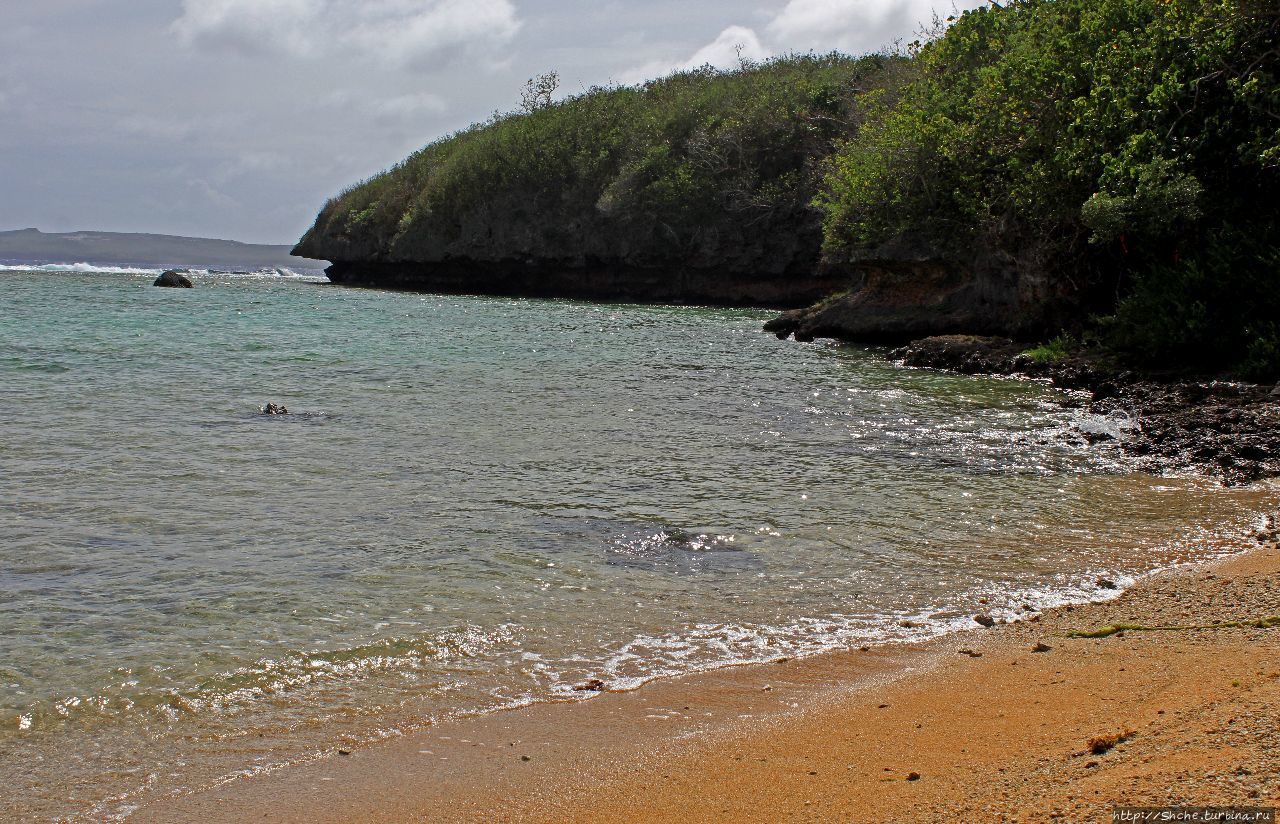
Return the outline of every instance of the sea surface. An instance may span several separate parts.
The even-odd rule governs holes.
[[[202,787],[463,714],[545,700],[587,700],[572,687],[592,677],[625,688],[668,674],[931,635],[970,625],[976,611],[1007,618],[1068,601],[1108,597],[1149,570],[1230,550],[1280,498],[1276,485],[1227,490],[1206,479],[1139,475],[1107,435],[1120,435],[1131,421],[1086,415],[1074,397],[1035,382],[903,369],[878,350],[779,341],[760,330],[766,311],[439,296],[329,287],[317,273],[194,274],[195,290],[153,289],[154,271],[87,267],[0,270],[0,780],[0,820],[116,820],[156,795]],[[266,403],[286,405],[288,416],[261,415]]]

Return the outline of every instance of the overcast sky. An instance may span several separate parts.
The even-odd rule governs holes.
[[[633,83],[684,66],[733,64],[737,45],[752,59],[794,50],[866,52],[914,35],[934,11],[952,12],[951,0],[633,0],[624,3],[575,0],[0,0],[0,229],[143,231],[280,243],[295,242],[329,195],[392,164],[431,140],[518,104],[520,87],[530,75],[556,69],[562,77],[561,95],[612,82]]]

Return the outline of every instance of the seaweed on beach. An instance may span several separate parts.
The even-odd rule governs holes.
[[[1219,622],[1203,625],[1158,625],[1152,626],[1127,623],[1115,623],[1090,631],[1077,630],[1067,633],[1067,637],[1100,639],[1126,632],[1137,631],[1186,631],[1249,628],[1268,629],[1280,627],[1280,616],[1268,616],[1251,619],[1226,622]]]

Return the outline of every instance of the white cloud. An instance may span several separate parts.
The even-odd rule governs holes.
[[[816,51],[820,52],[835,49],[856,54],[883,48],[897,38],[910,37],[923,26],[930,24],[936,11],[946,16],[953,7],[951,0],[790,0],[784,8],[766,27],[769,41],[781,50]],[[980,4],[982,0],[958,0],[957,5],[970,8]]]
[[[325,0],[183,0],[183,14],[172,25],[173,32],[186,44],[227,46],[247,51],[269,51],[282,50],[294,53],[307,53],[314,46],[311,38],[326,6]]]
[[[763,46],[755,30],[741,26],[729,26],[713,42],[703,47],[680,67],[685,68],[697,68],[708,64],[721,69],[732,68],[738,65],[739,59],[752,60],[762,60],[771,56],[770,51]]]
[[[623,73],[622,83],[636,83],[668,74],[673,71],[695,69],[707,65],[722,69],[729,69],[737,67],[740,60],[763,60],[771,56],[771,52],[762,44],[758,35],[754,30],[743,26],[734,25],[723,30],[715,40],[699,49],[687,59],[668,61],[652,61]]]
[[[911,39],[922,29],[930,26],[936,13],[947,16],[955,9],[974,8],[987,0],[788,0],[785,6],[759,30],[739,25],[724,29],[716,39],[699,49],[688,59],[650,61],[621,74],[622,83],[634,83],[664,75],[674,70],[695,68],[708,64],[722,69],[737,66],[740,48],[742,59],[759,60],[784,52],[824,52],[836,50],[856,55],[887,48],[897,39]]]
[[[437,0],[429,5],[417,0],[382,0],[375,2],[365,1],[357,4],[361,11],[349,36],[353,46],[379,52],[396,62],[413,63],[445,51],[478,43],[499,44],[509,42],[521,28],[515,9],[510,0]]]
[[[394,64],[418,64],[457,50],[506,44],[517,34],[521,24],[512,0],[184,0],[182,14],[172,25],[173,32],[187,45],[217,46],[258,53],[286,53],[298,56],[319,56],[327,54],[356,55]]]

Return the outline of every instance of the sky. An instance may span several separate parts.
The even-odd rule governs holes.
[[[47,232],[84,230],[152,232],[269,243],[294,243],[327,198],[444,135],[517,106],[525,79],[554,69],[561,77],[560,97],[610,83],[636,83],[683,67],[735,65],[739,55],[756,60],[792,51],[863,53],[914,38],[932,16],[979,4],[974,0],[804,0],[633,0],[629,2],[556,0],[0,0],[0,230],[35,227]]]

